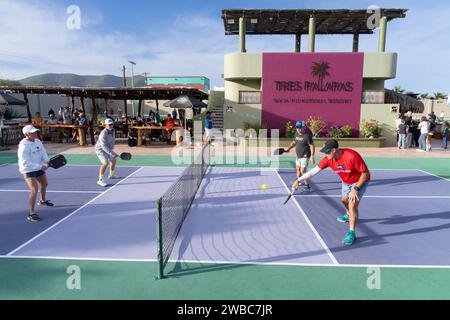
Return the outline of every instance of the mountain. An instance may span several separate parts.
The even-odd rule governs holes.
[[[84,76],[73,74],[61,74],[49,73],[29,77],[18,81],[23,85],[30,86],[38,85],[55,86],[60,86],[67,87],[71,86],[78,87],[123,87],[123,79],[120,77],[112,75],[92,76]],[[137,87],[144,86],[145,82],[145,78],[142,76],[134,76],[134,86]],[[131,86],[131,77],[127,77],[127,86]]]

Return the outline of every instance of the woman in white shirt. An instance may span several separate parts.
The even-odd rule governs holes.
[[[37,132],[40,131],[31,125],[26,125],[22,131],[25,136],[19,144],[18,151],[18,161],[20,173],[24,175],[25,181],[30,190],[29,205],[29,213],[27,219],[32,222],[39,221],[40,217],[34,212],[38,189],[38,182],[40,185],[41,198],[37,205],[53,206],[53,203],[46,199],[46,191],[48,184],[46,173],[48,166],[49,158],[45,149],[41,141],[37,137]]]
[[[419,138],[419,148],[416,150],[420,152],[425,152],[426,150],[426,139],[428,135],[429,129],[429,124],[430,124],[425,116],[422,116],[421,118],[421,122],[419,123],[418,128],[420,130],[421,134]]]

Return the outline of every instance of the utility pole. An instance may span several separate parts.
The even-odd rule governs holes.
[[[124,64],[122,67],[123,82],[123,86],[125,87],[127,86],[126,81],[126,75],[125,71],[126,69]]]

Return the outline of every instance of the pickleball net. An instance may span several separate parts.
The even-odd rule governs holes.
[[[156,201],[157,215],[157,242],[158,278],[165,278],[164,269],[168,261],[180,230],[189,210],[208,167],[210,162],[210,151],[211,145],[207,144],[201,148],[200,152],[194,155],[191,164],[185,168],[178,178],[164,194]]]

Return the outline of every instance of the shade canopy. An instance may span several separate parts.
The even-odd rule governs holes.
[[[22,106],[27,104],[25,102],[14,97],[2,91],[0,91],[0,105],[5,105],[9,106],[14,105],[18,106],[16,105]]]
[[[194,97],[186,95],[183,95],[165,103],[164,102],[164,106],[177,109],[198,108],[206,108],[207,104],[204,103],[200,100]]]

